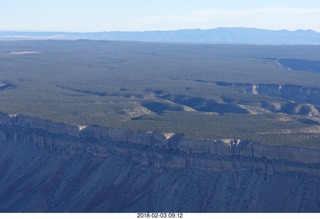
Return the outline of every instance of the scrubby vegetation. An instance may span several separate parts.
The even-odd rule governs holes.
[[[305,60],[304,64],[319,62],[320,46],[269,46],[223,45],[162,44],[127,42],[88,41],[34,41],[0,42],[0,111],[21,114],[74,124],[91,124],[140,130],[156,130],[182,133],[190,137],[203,138],[238,138],[251,139],[265,143],[318,147],[318,140],[320,136],[319,125],[320,120],[317,101],[305,102],[303,98],[298,99],[254,94],[252,85],[260,83],[282,85],[288,84],[302,86],[306,88],[320,88],[320,75],[313,67],[311,72],[291,70],[283,65],[283,60]],[[37,51],[31,54],[15,53],[13,52]],[[232,83],[243,83],[236,88]],[[317,96],[312,95],[312,100],[316,100]],[[281,64],[276,60],[282,60]]]

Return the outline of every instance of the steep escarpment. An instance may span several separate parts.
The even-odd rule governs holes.
[[[237,83],[219,82],[214,83],[218,86],[227,87],[233,87],[241,91],[258,95],[264,95],[274,97],[279,97],[297,102],[304,103],[308,103],[318,105],[320,105],[320,88],[316,88],[304,87],[299,85],[285,84],[284,85],[278,84],[270,84],[260,83],[256,84],[244,83]]]
[[[287,84],[275,84],[259,83],[255,84],[249,83],[245,83],[217,82],[201,80],[191,80],[195,82],[207,84],[227,88],[228,92],[234,93],[228,97],[228,96],[216,99],[218,100],[198,96],[178,94],[157,90],[144,90],[147,92],[160,99],[166,101],[160,103],[149,100],[144,103],[143,106],[156,113],[160,113],[166,110],[171,111],[193,111],[214,113],[221,114],[229,113],[236,114],[248,114],[275,113],[283,113],[289,115],[307,116],[316,117],[320,117],[320,88],[312,87],[304,87],[299,85]],[[258,99],[252,100],[252,95],[262,96],[266,99]],[[233,96],[235,91],[242,94],[242,98]],[[266,97],[272,97],[267,100]]]
[[[248,102],[240,103],[232,99],[225,98],[224,100],[228,103],[239,104],[243,106],[243,107],[253,105],[262,109],[269,111],[273,113],[284,113],[290,115],[296,115],[316,117],[320,115],[319,111],[320,109],[320,88],[310,87],[304,87],[299,85],[287,84],[273,84],[259,83],[257,84],[245,83],[214,82],[216,86],[231,88],[236,90],[240,93],[245,93],[250,94],[281,98],[277,101],[276,99],[271,101],[262,101],[259,103],[254,103]],[[280,99],[284,100],[279,102]]]
[[[76,126],[18,115],[10,115],[2,113],[0,117],[0,211],[65,212],[107,212],[122,211],[126,212],[147,211],[220,212],[299,212],[320,212],[320,149],[264,145],[254,142],[238,139],[204,140],[191,139],[179,134],[170,133],[134,131],[93,126]]]

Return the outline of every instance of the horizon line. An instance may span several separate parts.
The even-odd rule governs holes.
[[[0,28],[0,32],[19,32],[40,33],[89,33],[94,33],[115,32],[164,32],[168,32],[172,31],[172,32],[176,31],[197,30],[203,30],[203,31],[219,29],[253,29],[257,30],[274,31],[286,31],[290,32],[303,31],[312,31],[318,33],[320,33],[320,31],[319,31],[312,29],[300,29],[302,28],[292,30],[286,29],[271,29],[252,27],[216,27],[214,28],[187,28],[177,29],[157,30],[112,30],[92,31],[77,31],[57,30],[1,30]]]

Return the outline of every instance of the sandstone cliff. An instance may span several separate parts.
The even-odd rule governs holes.
[[[252,93],[258,95],[263,95],[275,97],[280,97],[302,103],[308,103],[318,105],[320,105],[320,88],[304,87],[299,85],[285,84],[284,85],[278,84],[270,84],[260,83],[258,84],[242,83],[215,82],[216,86],[229,87],[233,87],[241,90],[248,93]]]
[[[259,211],[287,211],[291,212],[302,211],[320,212],[320,149],[299,147],[264,145],[246,140],[237,139],[203,140],[190,139],[179,134],[170,133],[134,131],[93,126],[76,126],[23,116],[0,113],[0,211],[101,211],[105,212],[120,211],[186,211],[190,212]]]

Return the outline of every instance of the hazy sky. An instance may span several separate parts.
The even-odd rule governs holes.
[[[312,29],[320,32],[320,0],[0,0],[0,30],[21,30],[44,31],[79,31],[83,32],[96,31],[113,31],[118,30],[123,31],[164,30],[187,29],[199,28],[206,29],[220,27],[252,27],[268,29],[287,29],[291,30],[302,29]]]

